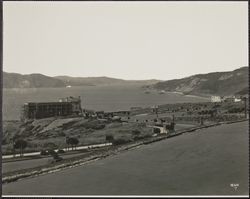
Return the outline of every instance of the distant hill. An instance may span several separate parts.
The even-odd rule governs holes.
[[[65,87],[65,83],[61,80],[57,79],[47,76],[40,74],[36,74],[24,75],[16,73],[11,73],[3,72],[3,88],[32,88],[51,87]]]
[[[87,85],[92,86],[106,84],[110,84],[125,83],[126,81],[124,80],[112,78],[106,77],[79,77],[61,76],[55,76],[54,78],[58,79],[64,82],[64,83],[68,85],[75,86]]]
[[[126,80],[114,78],[106,77],[105,76],[101,77],[79,77],[61,76],[55,76],[54,78],[61,80],[66,84],[68,85],[75,86],[87,85],[91,86],[100,85],[122,84],[120,85],[129,84],[134,84],[149,85],[154,84],[160,81],[161,80]]]
[[[154,84],[160,81],[158,80],[126,80],[107,77],[79,77],[61,76],[51,77],[40,74],[32,74],[24,75],[16,73],[11,73],[3,72],[3,88],[40,88],[45,87],[43,88],[65,87],[69,85],[72,86],[87,86],[106,85],[110,85],[119,84],[123,85],[125,84],[148,85]]]
[[[160,90],[170,91],[181,92],[185,94],[202,95],[221,95],[244,94],[248,93],[248,67],[243,67],[236,70],[227,72],[216,72],[205,74],[199,74],[184,78],[165,81],[157,80],[154,79],[150,80],[126,80],[107,77],[79,77],[61,76],[51,77],[40,74],[34,74],[24,75],[16,73],[11,73],[3,72],[3,88],[31,88],[54,87],[79,86],[86,86],[109,85],[138,85],[149,88]]]
[[[249,93],[249,87],[246,87],[244,88],[238,92],[234,93],[237,95],[245,95]]]
[[[205,74],[199,74],[184,78],[180,79],[176,79],[167,81],[159,82],[153,85],[148,87],[159,90],[181,92],[185,94],[202,95],[225,95],[244,94],[248,94],[248,73],[249,67],[242,67],[233,71],[225,72],[216,72]]]

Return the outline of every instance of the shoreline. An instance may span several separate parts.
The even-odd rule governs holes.
[[[203,93],[199,94],[185,94],[184,92],[178,91],[167,91],[163,90],[165,93],[174,94],[182,95],[183,96],[188,97],[192,97],[206,99],[210,101],[210,99],[212,95],[208,94],[201,94]],[[163,91],[160,89],[149,89],[154,92],[158,92]]]
[[[201,94],[199,95],[195,95],[191,94],[193,95],[187,94],[182,93],[184,92],[176,91],[166,91],[166,93],[172,93],[182,95],[188,97],[193,97],[197,98],[208,99],[210,102],[210,97],[213,95],[207,95],[203,94],[205,95]]]
[[[171,103],[163,104],[159,104],[159,106],[170,105],[177,105],[177,104],[179,105],[188,103],[193,104],[207,103],[211,103],[210,99],[208,96],[207,98],[205,97],[193,95],[186,95],[178,93],[179,94],[184,96],[191,97],[200,98],[210,100],[206,102],[202,101],[203,102],[179,102]],[[4,119],[4,117],[2,121],[5,122],[21,122],[20,120],[16,119]],[[141,109],[146,109],[150,108],[150,106],[146,106]],[[114,112],[112,111],[103,111],[106,112]],[[175,93],[173,92],[165,92],[168,93]],[[94,110],[97,111],[98,113],[98,110]],[[131,112],[133,112],[132,110]]]

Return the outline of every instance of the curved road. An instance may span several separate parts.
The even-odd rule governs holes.
[[[3,185],[3,195],[248,195],[248,122],[241,122],[239,123],[229,124],[200,130],[175,137],[151,144],[142,146],[133,150],[124,152],[118,155],[108,157],[104,159],[71,169],[67,169],[62,171],[37,177],[26,179]],[[238,185],[237,189],[233,188],[232,184]]]

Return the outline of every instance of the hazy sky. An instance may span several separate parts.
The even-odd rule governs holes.
[[[5,71],[25,74],[40,73],[51,76],[61,75],[80,76],[106,76],[127,79],[149,79],[153,78],[166,80],[184,77],[199,73],[233,70],[242,66],[248,66],[248,7],[247,2],[3,2],[4,31],[3,62]]]

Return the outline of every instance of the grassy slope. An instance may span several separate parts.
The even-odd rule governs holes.
[[[30,123],[22,124],[19,122],[12,122],[11,125],[6,123],[4,126],[4,132],[3,136],[5,144],[2,146],[3,152],[11,152],[12,146],[10,140],[13,135],[18,135],[29,142],[27,150],[39,150],[47,148],[53,146],[57,148],[66,147],[66,136],[73,137],[77,137],[79,141],[79,145],[85,145],[103,143],[106,141],[106,134],[113,135],[115,139],[121,138],[125,140],[133,139],[133,135],[132,131],[137,129],[141,132],[140,136],[144,136],[152,133],[151,129],[147,129],[144,125],[136,124],[117,123],[113,123],[95,120],[88,120],[81,118],[72,118],[62,119],[48,118],[34,121]]]

